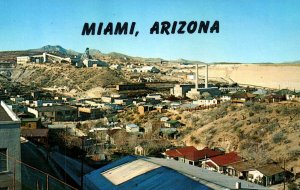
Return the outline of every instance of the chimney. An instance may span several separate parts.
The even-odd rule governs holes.
[[[205,68],[205,88],[208,88],[208,66],[206,63]]]
[[[236,182],[236,189],[241,189],[241,182]]]
[[[195,88],[198,89],[198,83],[199,85],[198,78],[198,64],[196,64],[196,69],[195,73],[196,71],[195,82]]]

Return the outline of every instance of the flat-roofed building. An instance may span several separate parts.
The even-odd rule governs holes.
[[[83,63],[85,66],[86,67],[94,67],[94,65],[97,67],[108,67],[108,64],[105,62],[95,59],[85,59],[84,58]]]
[[[0,109],[0,189],[21,189],[21,168],[19,164],[16,164],[15,160],[21,160],[20,141],[20,125],[21,123],[19,119],[9,107],[1,100]]]
[[[193,84],[177,84],[170,90],[170,94],[176,97],[186,97],[186,93],[192,89],[193,88],[195,88],[195,85]]]
[[[42,120],[59,121],[72,121],[77,120],[78,116],[78,112],[76,107],[65,105],[56,105],[54,106],[49,106],[34,108],[34,109],[32,108],[28,109],[28,112],[32,113],[37,117],[41,117],[42,119]]]
[[[29,56],[19,56],[21,57],[17,57],[17,63],[20,64],[27,63],[31,62],[31,57]]]
[[[103,115],[103,110],[102,112],[101,108],[89,107],[80,107],[78,108],[79,116],[82,119],[98,119],[102,117]]]

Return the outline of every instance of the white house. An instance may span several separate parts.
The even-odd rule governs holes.
[[[102,61],[95,59],[85,59],[84,58],[83,63],[86,67],[96,67],[94,66],[99,67],[107,67],[108,65],[108,64]]]
[[[300,101],[300,93],[296,94],[297,93],[293,94],[286,94],[286,100],[293,101]]]
[[[160,94],[149,94],[145,97],[148,99],[150,99],[161,100],[162,98]]]
[[[142,73],[140,72],[149,73],[159,73],[160,71],[159,69],[153,66],[145,66],[141,68],[138,68],[132,69],[132,72]]]
[[[157,73],[161,72],[160,71],[159,69],[153,66],[145,66],[141,68],[142,72]]]
[[[229,96],[221,96],[220,99],[221,102],[226,102],[231,100],[231,97]]]
[[[121,66],[117,64],[114,64],[109,67],[109,68],[113,70],[120,70],[121,68]]]
[[[160,121],[165,122],[166,122],[170,119],[167,117],[162,117],[161,116]]]
[[[139,126],[135,124],[127,124],[126,127],[126,132],[132,133],[139,132]]]
[[[193,105],[194,104],[201,106],[204,106],[217,105],[218,103],[217,99],[213,98],[208,98],[204,99],[200,99],[195,101],[193,101]]]
[[[284,179],[284,169],[279,166],[276,164],[267,164],[267,165],[257,168],[248,172],[248,179],[249,181],[261,184],[265,186],[267,186],[279,183],[283,181]]]

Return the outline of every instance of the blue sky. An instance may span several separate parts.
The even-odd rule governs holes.
[[[42,0],[0,0],[0,51],[9,50],[20,50],[36,48],[46,45],[60,45],[68,49],[73,49],[80,52],[84,51],[86,47],[97,49],[105,53],[112,52],[119,52],[134,56],[151,57],[159,57],[167,59],[179,59],[179,58],[209,62],[242,62],[246,63],[257,62],[280,62],[300,60],[300,0],[294,0],[180,0],[115,0],[109,1],[97,0],[50,0],[46,1]],[[220,33],[172,35],[150,35],[149,31],[155,21],[182,21],[180,20],[191,21],[208,20],[212,22],[216,20],[220,20]],[[80,36],[84,22],[105,22],[118,22],[136,22],[136,30],[140,31],[137,37],[128,35],[116,36]]]

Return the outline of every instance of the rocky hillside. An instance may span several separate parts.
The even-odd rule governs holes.
[[[93,94],[93,90],[95,90],[95,93],[101,93],[105,91],[104,88],[110,85],[115,85],[119,83],[125,82],[125,80],[120,73],[111,70],[106,68],[76,68],[70,65],[58,64],[47,65],[45,64],[35,64],[31,65],[29,64],[25,66],[19,65],[15,68],[13,73],[12,78],[14,82],[19,82],[25,85],[35,86],[37,87],[46,88],[49,90],[56,90],[60,92],[66,93],[70,95],[80,95],[80,93],[89,93]],[[95,97],[94,95],[90,97]],[[98,94],[99,97],[101,94]]]
[[[271,160],[282,161],[285,157],[289,167],[293,167],[300,171],[300,110],[300,102],[287,102],[285,103],[276,103],[272,104],[260,103],[248,103],[244,106],[239,106],[231,104],[225,104],[217,108],[210,110],[192,112],[182,112],[181,121],[187,125],[182,130],[183,136],[178,140],[177,144],[193,145],[198,148],[202,148],[206,146],[213,147],[220,147],[224,148],[228,151],[239,151],[246,159],[254,159],[258,164],[262,164]]]

